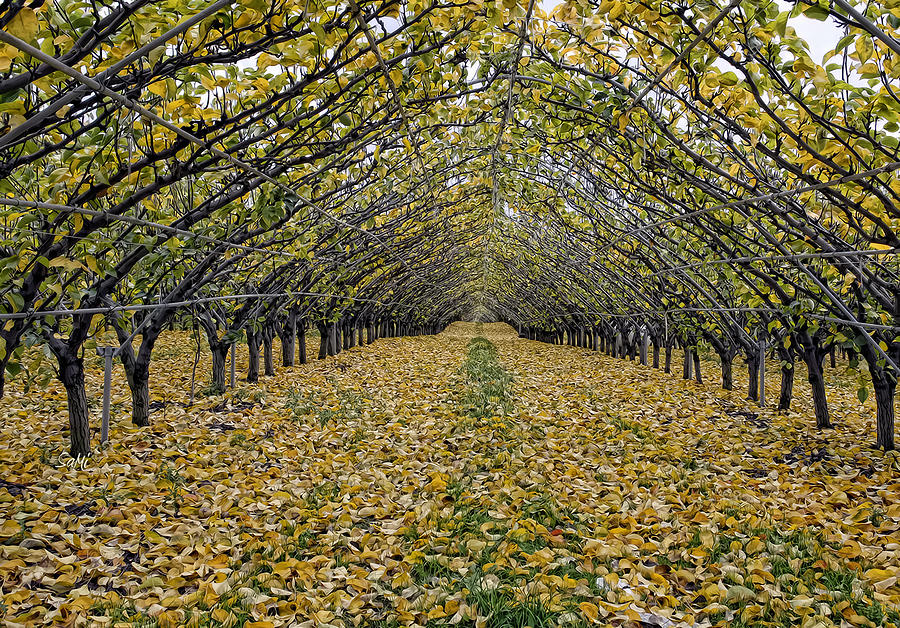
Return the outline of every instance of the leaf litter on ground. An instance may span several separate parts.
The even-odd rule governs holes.
[[[193,348],[186,333],[164,335],[153,377],[156,408],[149,430],[130,427],[124,377],[115,378],[113,442],[82,465],[65,458],[65,398],[57,384],[40,393],[11,390],[2,402],[0,465],[0,609],[7,625],[176,626],[587,626],[900,626],[900,483],[897,456],[867,447],[871,409],[859,406],[852,383],[828,388],[839,428],[816,433],[805,408],[783,415],[747,404],[740,396],[586,350],[519,340],[507,325],[456,324],[438,336],[386,339],[305,365],[283,369],[260,383],[187,404]],[[87,382],[96,393],[101,374],[93,367]]]

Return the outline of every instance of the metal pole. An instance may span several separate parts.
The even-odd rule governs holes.
[[[113,357],[118,347],[97,347],[96,351],[98,355],[104,358],[104,381],[101,430],[101,444],[107,443],[109,439],[110,405],[111,387],[111,378],[113,363]]]
[[[641,364],[645,366],[648,364],[648,334],[646,329],[642,330],[641,347]]]
[[[230,386],[233,390],[235,388],[236,378],[236,345],[232,344],[230,348],[231,359],[230,362]]]

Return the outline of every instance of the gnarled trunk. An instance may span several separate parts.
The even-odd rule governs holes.
[[[895,449],[895,423],[894,400],[897,381],[887,369],[881,368],[878,376],[873,375],[873,385],[876,403],[876,423],[877,439],[876,446],[886,451]]]
[[[733,357],[730,352],[726,352],[720,355],[722,382],[722,388],[725,390],[733,390]]]
[[[801,345],[801,356],[807,367],[809,381],[811,388],[817,428],[832,428],[825,389],[823,364],[825,352],[820,345],[817,339],[812,336],[808,332],[804,331],[797,335]]]
[[[247,333],[247,339],[249,358],[246,381],[254,383],[258,382],[259,374],[259,334],[248,330]]]
[[[130,333],[123,328],[119,321],[113,318],[109,321],[116,333],[120,344],[119,356],[123,365],[132,400],[132,421],[135,426],[145,427],[150,425],[149,414],[149,370],[152,350],[161,329],[160,324],[145,326],[138,355],[135,354]]]
[[[326,356],[334,354],[330,351],[330,327],[324,323],[317,323],[317,327],[320,335],[320,342],[318,355],[318,359],[324,359]]]
[[[221,394],[225,389],[225,375],[226,355],[231,345],[219,339],[217,327],[212,317],[207,313],[197,316],[196,320],[204,330],[211,353],[212,357],[211,387],[215,394]]]
[[[702,378],[700,364],[700,359],[699,354],[696,350],[692,351],[692,355],[694,375],[697,383],[701,384],[703,383]]]
[[[229,345],[222,342],[210,343],[210,348],[212,356],[211,386],[215,394],[221,394],[225,389],[226,384],[225,382],[226,360]]]
[[[273,334],[269,331],[265,331],[262,335],[264,359],[264,372],[266,376],[274,376],[275,374],[273,355]]]
[[[335,356],[341,352],[340,331],[339,323],[336,321],[331,324],[329,332],[330,332],[330,341],[329,345],[330,351],[330,355]]]
[[[299,364],[307,364],[307,354],[306,331],[306,326],[302,325],[298,331],[298,338],[297,338],[299,354]]]
[[[759,354],[751,348],[747,356],[748,380],[749,378],[748,394],[747,398],[754,401],[758,400],[759,388]]]
[[[145,427],[150,425],[149,414],[149,361],[145,364],[135,364],[135,367],[130,374],[126,371],[126,375],[131,393],[132,401],[132,421],[135,426]]]
[[[288,315],[285,325],[281,329],[279,333],[279,338],[281,343],[282,363],[284,367],[292,367],[295,363],[296,322],[295,314],[291,311]]]
[[[66,390],[70,433],[70,454],[74,457],[90,455],[90,436],[89,413],[84,384],[84,378],[83,359],[75,355],[62,356],[57,354],[59,365],[59,378]]]
[[[794,365],[794,352],[791,350],[779,344],[776,348],[781,364],[781,383],[778,406],[779,411],[784,412],[789,410],[791,404],[795,370]]]
[[[895,373],[889,368],[879,364],[881,356],[875,353],[874,349],[867,344],[861,351],[868,364],[873,386],[876,405],[876,446],[886,451],[895,449],[895,420],[894,401],[897,382]],[[889,349],[892,359],[896,362],[900,356],[900,351]],[[894,349],[893,342],[888,346]]]
[[[729,343],[727,338],[721,337],[711,332],[704,332],[703,336],[708,341],[719,358],[720,364],[722,384],[722,388],[726,390],[733,390],[733,360],[735,355],[735,351]]]

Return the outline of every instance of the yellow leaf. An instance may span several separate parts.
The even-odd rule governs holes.
[[[167,86],[165,81],[157,81],[150,84],[146,89],[153,94],[165,98],[167,97]]]
[[[879,581],[891,577],[895,575],[894,571],[887,569],[875,568],[867,570],[864,574],[866,578],[875,581]]]
[[[0,527],[0,538],[7,539],[12,537],[20,533],[22,529],[19,523],[8,518]]]
[[[372,584],[368,581],[360,578],[350,578],[346,580],[347,584],[356,588],[362,591],[368,590]]]
[[[754,538],[747,544],[745,550],[748,555],[756,554],[760,552],[765,549],[765,544],[759,538]]]
[[[39,30],[38,20],[35,12],[32,9],[26,8],[18,12],[11,22],[7,25],[6,30],[12,35],[27,42],[32,43]]]
[[[578,605],[580,609],[587,619],[592,622],[597,622],[599,615],[599,608],[595,604],[588,602],[583,602]]]

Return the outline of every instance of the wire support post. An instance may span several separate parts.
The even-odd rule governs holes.
[[[236,344],[232,343],[230,347],[230,387],[233,391],[236,385]]]
[[[104,358],[104,381],[101,426],[101,445],[105,445],[109,439],[110,408],[111,390],[111,382],[113,363],[113,359],[119,348],[115,346],[103,346],[96,348],[97,355]]]

